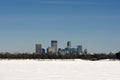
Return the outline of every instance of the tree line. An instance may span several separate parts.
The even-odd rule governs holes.
[[[0,59],[79,59],[90,60],[94,61],[95,60],[108,59],[112,59],[112,60],[116,59],[120,59],[120,52],[119,52],[115,54],[110,53],[110,54],[99,53],[98,55],[97,53],[91,54],[67,54],[63,55],[59,54],[52,54],[46,53],[46,54],[32,53],[33,54],[27,53],[11,53],[7,52],[5,53],[0,53]]]

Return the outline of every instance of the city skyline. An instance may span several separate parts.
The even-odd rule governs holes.
[[[80,44],[84,46],[84,48],[87,48],[89,52],[103,52],[107,53],[112,52],[116,52],[120,51],[120,36],[119,38],[120,30],[120,1],[118,0],[66,0],[56,0],[58,1],[52,0],[51,1],[45,0],[1,0],[0,3],[0,52],[34,52],[34,44],[38,43],[45,44],[41,47],[47,48],[50,43],[51,40],[55,40],[59,41],[58,46],[62,48],[64,48],[67,41],[71,41],[72,42],[72,46],[75,47]]]
[[[35,53],[42,54],[48,53],[49,54],[64,54],[62,55],[69,54],[82,54],[88,52],[86,48],[83,50],[83,46],[79,44],[76,45],[76,47],[73,47],[71,43],[71,41],[67,41],[66,46],[64,45],[66,47],[62,48],[58,46],[58,41],[56,40],[51,40],[51,47],[47,46],[49,47],[45,48],[41,46],[45,44],[41,44],[39,43],[35,44]]]

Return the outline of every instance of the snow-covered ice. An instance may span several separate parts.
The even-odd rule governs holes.
[[[0,60],[0,80],[120,80],[120,61],[111,61],[107,60],[99,61],[93,61],[75,60],[44,60],[46,61],[38,60]]]

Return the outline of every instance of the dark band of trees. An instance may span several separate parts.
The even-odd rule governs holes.
[[[13,53],[15,54],[9,53],[0,53],[0,59],[79,59],[90,60],[94,60],[109,59],[120,59],[120,51],[119,53],[113,54],[80,54],[82,55],[74,54],[68,54],[64,55],[56,54],[39,54],[35,53],[31,54],[27,53]]]

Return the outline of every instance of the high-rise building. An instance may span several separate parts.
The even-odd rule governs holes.
[[[58,53],[61,53],[62,51],[62,49],[60,48],[58,48]]]
[[[42,52],[40,53],[45,54],[45,50],[46,49],[42,48]]]
[[[52,47],[48,47],[47,49],[47,53],[51,53],[51,54],[55,53],[55,49]]]
[[[66,54],[70,54],[71,52],[71,48],[65,48],[65,52]]]
[[[57,41],[56,40],[52,40],[51,43],[51,48],[54,48],[55,53],[57,53]]]
[[[70,54],[76,54],[77,52],[77,48],[71,48],[70,50]]]
[[[84,49],[84,54],[87,54],[88,52],[88,50],[86,49]]]
[[[77,52],[78,54],[83,53],[82,46],[83,45],[79,45],[78,47],[77,45]]]
[[[71,48],[71,42],[69,40],[67,43],[67,48]]]
[[[70,54],[71,46],[71,41],[68,41],[67,43],[67,47],[65,48],[65,52],[66,54]]]
[[[42,53],[42,45],[41,44],[37,44],[35,45],[36,49],[36,53]]]

